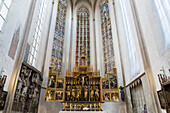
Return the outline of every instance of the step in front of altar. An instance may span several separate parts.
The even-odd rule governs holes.
[[[106,113],[108,112],[102,111],[61,111],[58,113]]]

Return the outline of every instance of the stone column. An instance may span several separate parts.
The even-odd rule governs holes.
[[[97,59],[96,46],[96,40],[95,27],[95,3],[93,6],[92,12],[93,11],[92,13],[93,17],[93,27],[94,41],[94,58],[95,56],[94,61],[95,59],[94,64],[93,68],[94,66],[94,71],[97,71]]]
[[[143,84],[147,84],[149,89],[144,88],[144,93],[145,93],[148,93],[149,95],[147,96],[146,94],[145,94],[145,98],[146,96],[148,97],[148,96],[150,97],[151,102],[149,101],[147,101],[149,99],[146,99],[146,102],[148,108],[148,112],[153,113],[161,113],[161,111],[159,102],[156,92],[157,94],[156,89],[154,81],[153,74],[150,61],[147,49],[146,47],[147,47],[145,42],[143,32],[141,26],[140,20],[139,19],[139,15],[136,7],[136,3],[135,0],[130,0],[130,2],[132,10],[133,16],[135,23],[138,37],[139,45],[141,50],[142,58],[144,66],[145,73],[146,75],[146,80],[148,81]]]
[[[72,63],[73,59],[72,57],[73,57],[72,47],[73,45],[73,32],[72,34],[73,30],[73,19],[74,21],[73,16],[73,10],[74,6],[72,2],[71,4],[71,11],[72,15],[71,22],[71,28],[70,32],[71,30],[70,37],[70,44],[69,55],[69,59],[68,70],[71,71],[72,70],[72,66],[73,62]]]
[[[69,63],[71,62],[70,57],[71,57],[70,52],[71,52],[70,49],[72,49],[71,46],[72,43],[71,42],[72,36],[71,38],[72,32],[72,14],[71,15],[70,12],[71,9],[71,14],[72,12],[71,8],[72,10],[71,2],[69,1],[67,1],[67,8],[65,21],[64,36],[63,52],[62,68],[61,74],[63,78],[66,74],[66,70],[70,69],[69,68]]]

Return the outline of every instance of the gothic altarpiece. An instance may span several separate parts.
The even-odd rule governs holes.
[[[79,59],[81,63],[77,66],[74,66],[73,71],[74,72],[67,71],[66,73],[66,77],[62,78],[55,73],[51,67],[50,69],[49,76],[47,85],[46,96],[46,102],[59,102],[63,103],[63,110],[66,111],[102,111],[101,106],[104,102],[120,102],[118,85],[117,74],[116,68],[113,68],[113,73],[109,73],[104,77],[106,78],[101,78],[99,70],[98,72],[93,72],[93,68],[85,63],[87,59],[84,50],[82,50],[82,54],[80,58]]]

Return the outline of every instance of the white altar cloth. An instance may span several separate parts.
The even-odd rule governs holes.
[[[102,111],[61,111],[58,113],[106,113],[108,112]]]

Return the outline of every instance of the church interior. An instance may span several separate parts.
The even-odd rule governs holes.
[[[170,113],[170,0],[0,0],[0,113]]]

